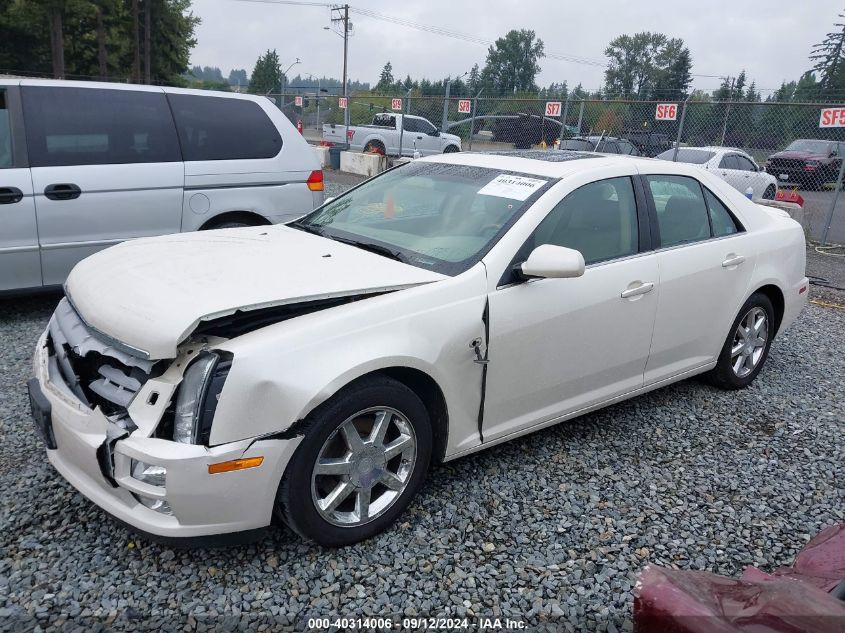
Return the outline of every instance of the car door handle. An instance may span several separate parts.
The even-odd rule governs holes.
[[[79,198],[81,194],[81,190],[77,185],[70,183],[63,183],[59,184],[52,184],[45,187],[44,192],[45,197],[52,200],[69,200]]]
[[[0,187],[0,204],[11,204],[19,202],[23,198],[23,194],[20,189],[13,187]]]
[[[722,263],[722,267],[726,268],[740,265],[745,261],[745,257],[740,255],[729,255]]]
[[[654,282],[646,282],[632,288],[629,288],[621,292],[621,298],[628,298],[636,296],[645,294],[653,290],[654,286]]]

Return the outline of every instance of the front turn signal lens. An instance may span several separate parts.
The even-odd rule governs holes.
[[[324,179],[322,170],[316,170],[311,172],[306,182],[309,190],[314,191],[324,191]]]
[[[216,474],[259,467],[263,462],[264,457],[260,456],[258,457],[254,457],[232,460],[215,464],[210,464],[208,467],[209,474]]]

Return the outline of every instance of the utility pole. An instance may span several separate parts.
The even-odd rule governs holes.
[[[731,101],[733,97],[734,84],[735,80],[734,78],[731,78],[728,99],[728,103],[726,104],[726,108],[721,137],[720,146],[724,146],[727,124],[730,111]]]
[[[344,113],[345,132],[347,137],[346,141],[348,145],[349,114],[348,91],[347,66],[348,68],[348,39],[350,30],[349,15],[349,5],[345,4],[332,10],[333,11],[343,12],[340,17],[332,17],[331,21],[334,23],[342,22],[343,26],[344,54],[343,55],[343,97],[347,99],[347,106]]]

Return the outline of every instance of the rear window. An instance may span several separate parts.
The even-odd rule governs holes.
[[[280,132],[257,103],[245,99],[177,94],[167,95],[174,115],[185,161],[200,161],[273,158],[280,152],[282,145]]]
[[[164,94],[144,91],[88,88],[24,86],[22,90],[25,124],[30,161],[32,167],[171,162],[181,160],[174,124]]]
[[[692,149],[678,148],[677,162],[697,164],[703,164],[707,162],[715,156],[715,152],[697,149]],[[666,160],[672,161],[674,158],[675,149],[670,149],[656,156],[656,158]]]

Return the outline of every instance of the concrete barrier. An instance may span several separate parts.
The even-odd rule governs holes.
[[[340,154],[341,163],[340,169],[345,172],[362,175],[369,177],[374,176],[383,171],[387,168],[387,158],[383,155],[345,151]]]
[[[316,157],[319,163],[322,168],[326,168],[330,164],[329,151],[329,147],[319,146],[313,147],[313,149]]]

